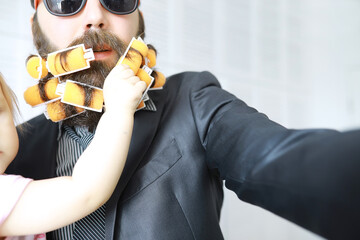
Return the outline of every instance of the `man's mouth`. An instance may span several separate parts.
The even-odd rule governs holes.
[[[112,55],[114,51],[113,50],[110,46],[106,45],[101,45],[103,46],[97,46],[93,47],[93,51],[95,56],[95,60],[104,60]]]

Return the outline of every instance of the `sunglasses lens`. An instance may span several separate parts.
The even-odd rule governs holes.
[[[125,14],[129,13],[133,11],[137,8],[137,5],[138,1],[136,0],[103,0],[101,1],[104,7],[110,11],[117,14]]]
[[[46,2],[47,6],[50,11],[51,12],[57,15],[67,14],[71,14],[77,12],[80,8],[82,4],[82,0],[46,0]]]

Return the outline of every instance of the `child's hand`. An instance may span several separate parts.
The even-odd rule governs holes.
[[[105,80],[103,90],[104,95],[105,107],[106,111],[117,112],[125,110],[126,111],[131,111],[131,113],[135,112],[142,95],[146,88],[146,83],[142,81],[136,76],[135,76],[133,71],[126,65],[119,64],[111,71]]]

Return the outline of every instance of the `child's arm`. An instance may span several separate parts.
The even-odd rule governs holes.
[[[109,199],[119,179],[125,163],[130,142],[133,125],[133,115],[143,92],[147,85],[138,79],[128,67],[120,66],[113,69],[107,78],[104,85],[104,94],[106,110],[99,123],[93,140],[77,162],[71,177],[60,177],[46,180],[32,181],[25,190],[19,201],[10,215],[0,228],[0,235],[10,236],[15,235],[23,235],[44,232],[59,228],[80,219],[94,211]]]

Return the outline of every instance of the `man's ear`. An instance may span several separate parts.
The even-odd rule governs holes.
[[[36,13],[33,13],[30,17],[30,21],[31,27],[33,24],[34,14]]]
[[[31,24],[31,27],[34,22],[34,17],[35,13],[33,13],[32,15],[31,13],[30,20],[30,26]]]
[[[32,37],[34,40],[33,30],[32,32],[33,26],[35,13],[33,13],[30,17],[29,21],[30,19],[30,30],[29,28]]]

